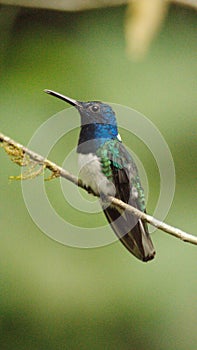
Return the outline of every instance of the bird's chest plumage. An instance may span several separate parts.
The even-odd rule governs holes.
[[[98,156],[92,153],[84,154],[79,153],[78,156],[79,173],[79,177],[87,187],[89,187],[97,194],[101,194],[115,196],[115,192],[116,193],[114,184],[105,176],[102,170],[101,162]]]

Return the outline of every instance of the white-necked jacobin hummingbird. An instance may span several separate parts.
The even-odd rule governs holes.
[[[45,90],[45,92],[58,98],[74,106],[79,111],[81,118],[81,129],[77,148],[80,170],[80,177],[84,185],[89,188],[96,194],[100,196],[102,208],[110,225],[119,239],[128,250],[136,257],[141,260],[146,262],[154,258],[155,250],[151,240],[146,222],[145,222],[128,212],[118,209],[111,204],[106,202],[106,196],[114,196],[144,212],[146,211],[144,193],[140,180],[137,168],[132,157],[124,146],[118,133],[116,118],[115,113],[109,105],[98,101],[82,102],[70,98],[51,90]]]

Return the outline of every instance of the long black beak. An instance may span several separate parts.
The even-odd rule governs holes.
[[[76,107],[80,107],[81,106],[80,102],[68,97],[61,94],[57,92],[51,90],[45,89],[44,92],[46,92],[46,93],[56,97],[63,100],[64,101]]]

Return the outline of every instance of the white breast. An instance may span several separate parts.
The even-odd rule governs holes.
[[[84,185],[85,185],[91,188],[96,194],[102,193],[106,195],[109,195],[114,196],[116,191],[115,192],[115,187],[112,182],[107,179],[107,178],[102,172],[101,166],[99,158],[95,155],[91,153],[87,154],[79,154],[78,156],[79,172],[79,178],[83,181]]]

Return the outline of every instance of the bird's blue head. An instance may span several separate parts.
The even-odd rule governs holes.
[[[114,112],[110,106],[106,104],[99,101],[91,101],[89,102],[78,102],[77,108],[81,116],[81,126],[83,126],[87,124],[105,124],[110,125],[113,127],[117,125],[116,122],[116,117]]]
[[[53,91],[49,90],[44,91],[48,93],[63,100],[76,107],[80,114],[81,118],[81,129],[78,146],[78,152],[88,153],[95,150],[108,140],[117,138],[118,134],[116,118],[115,114],[111,107],[107,104],[103,103],[99,101],[81,102],[70,98]],[[88,141],[92,140],[92,142]]]

